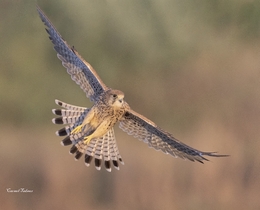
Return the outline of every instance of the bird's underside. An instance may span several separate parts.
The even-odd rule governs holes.
[[[101,168],[102,159],[106,168],[110,172],[112,164],[116,169],[119,169],[119,162],[123,164],[123,161],[119,153],[117,146],[113,127],[116,122],[119,122],[119,127],[128,134],[146,143],[151,147],[155,149],[171,155],[175,157],[201,162],[208,160],[205,156],[220,157],[224,157],[228,155],[220,155],[213,152],[204,152],[193,148],[181,142],[175,138],[169,133],[164,131],[154,123],[148,119],[132,110],[124,100],[123,92],[110,89],[105,85],[90,64],[83,59],[74,48],[69,46],[64,40],[40,8],[36,7],[42,20],[46,26],[46,29],[57,53],[58,58],[62,61],[62,65],[66,68],[71,77],[81,88],[89,99],[94,102],[93,107],[89,109],[84,107],[80,107],[68,104],[62,101],[56,100],[56,104],[62,107],[62,109],[54,109],[53,113],[59,116],[53,119],[53,123],[58,124],[69,124],[55,133],[59,136],[66,136],[62,143],[63,146],[71,145],[70,153],[75,155],[76,161],[83,155],[85,159],[85,163],[88,167],[92,159],[97,169]],[[108,109],[97,108],[100,103],[107,107]],[[100,110],[94,113],[94,109]]]

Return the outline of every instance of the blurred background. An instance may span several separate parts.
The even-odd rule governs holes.
[[[51,124],[52,115],[51,109],[56,107],[53,99],[59,99],[72,104],[89,107],[92,105],[86,97],[84,92],[72,81],[58,59],[42,23],[36,11],[36,1],[30,0],[0,0],[0,127],[1,137],[0,160],[0,191],[1,209],[119,209],[150,209],[260,209],[260,156],[258,151],[260,147],[260,21],[260,0],[160,0],[89,0],[37,1],[37,3],[47,15],[67,42],[75,47],[79,52],[96,70],[104,82],[110,87],[122,90],[126,96],[126,100],[134,110],[141,113],[188,145],[204,151],[215,151],[232,156],[225,158],[212,158],[204,164],[190,162],[158,152],[116,128],[116,135],[119,149],[125,163],[119,171],[113,170],[110,174],[105,170],[97,171],[93,165],[86,167],[83,160],[76,162],[68,153],[69,148],[60,146],[61,139],[54,134],[61,126]],[[22,193],[7,192],[8,189],[15,190],[23,188],[34,192]]]

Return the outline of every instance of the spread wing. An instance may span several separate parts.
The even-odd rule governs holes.
[[[98,96],[103,92],[108,89],[104,83],[101,80],[91,65],[84,60],[73,47],[71,48],[63,39],[59,33],[52,24],[47,17],[39,7],[37,7],[38,12],[41,19],[46,26],[46,30],[48,33],[50,39],[54,45],[54,49],[56,50],[58,58],[62,61],[62,65],[67,69],[67,71],[71,76],[72,80],[74,80],[81,88],[85,92],[87,97],[91,99],[92,101],[96,101],[97,96]]]
[[[160,150],[167,154],[171,154],[172,156],[190,160],[193,161],[197,161],[203,163],[203,161],[208,160],[203,156],[208,156],[221,157],[228,156],[226,155],[219,155],[214,152],[203,152],[193,148],[181,142],[175,138],[169,133],[164,131],[160,128],[154,123],[143,116],[137,113],[132,110],[128,110],[125,114],[121,121],[119,127],[124,131],[130,135],[132,135],[136,138],[143,141],[156,150]]]

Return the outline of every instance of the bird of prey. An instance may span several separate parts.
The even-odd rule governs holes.
[[[118,150],[113,127],[118,122],[120,128],[128,134],[146,143],[151,147],[155,149],[171,155],[175,157],[201,162],[208,160],[205,156],[222,157],[227,155],[220,155],[213,152],[204,152],[193,148],[181,142],[175,138],[169,133],[163,130],[150,120],[134,111],[130,107],[124,99],[124,94],[122,91],[111,89],[104,84],[91,65],[83,59],[75,49],[67,44],[41,9],[37,6],[38,13],[45,26],[51,40],[57,53],[57,57],[62,61],[62,65],[66,68],[72,79],[79,85],[86,95],[94,104],[91,108],[79,107],[55,99],[56,104],[62,107],[61,109],[52,109],[53,113],[60,116],[52,120],[54,124],[69,124],[55,133],[59,136],[66,136],[61,143],[63,146],[72,145],[70,153],[75,155],[77,161],[83,154],[85,157],[85,164],[89,166],[93,158],[96,169],[100,170],[103,158],[105,169],[111,172],[111,164],[119,170],[119,163],[124,164]]]

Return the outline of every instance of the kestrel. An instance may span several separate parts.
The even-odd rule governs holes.
[[[37,9],[41,19],[45,25],[47,31],[57,53],[58,58],[62,61],[62,65],[66,68],[72,79],[79,85],[86,95],[94,104],[91,108],[78,107],[55,99],[56,104],[64,109],[52,109],[53,113],[60,116],[52,120],[54,124],[69,124],[55,133],[59,136],[66,136],[61,143],[63,146],[72,145],[70,153],[75,155],[77,161],[84,153],[85,157],[85,163],[88,167],[94,157],[95,167],[100,171],[102,159],[104,160],[104,164],[107,171],[111,171],[111,161],[116,169],[119,169],[119,161],[122,165],[124,163],[119,153],[113,128],[115,123],[119,122],[119,127],[128,134],[133,136],[138,139],[143,141],[155,149],[171,155],[175,157],[201,162],[208,160],[203,156],[223,157],[227,155],[220,155],[213,152],[204,152],[193,148],[181,142],[175,138],[169,133],[164,131],[153,122],[132,110],[128,104],[124,100],[124,92],[108,88],[102,81],[90,64],[83,59],[74,48],[69,46],[64,40],[47,17],[39,7]]]

